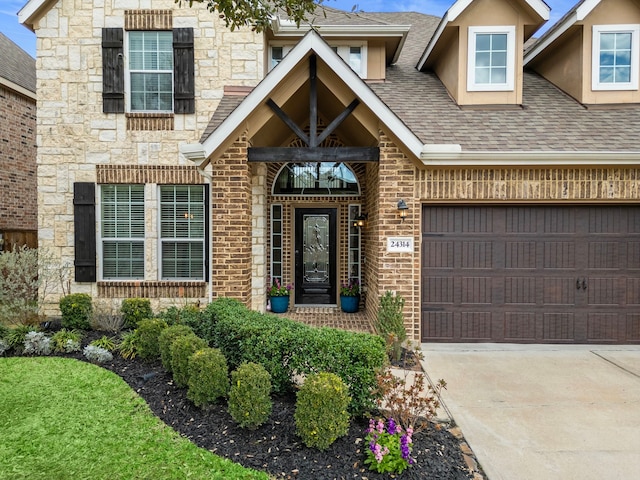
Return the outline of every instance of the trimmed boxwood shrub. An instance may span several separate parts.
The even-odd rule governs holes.
[[[136,330],[137,338],[137,353],[140,358],[145,359],[154,359],[160,357],[159,342],[159,337],[163,330],[167,329],[167,324],[163,320],[155,319],[146,319],[140,321]]]
[[[272,401],[270,396],[271,388],[271,377],[263,366],[255,363],[244,363],[232,372],[228,403],[229,412],[233,419],[243,428],[255,429],[267,421],[272,409]]]
[[[162,330],[158,338],[158,345],[161,361],[163,366],[168,372],[172,372],[171,361],[171,353],[170,349],[173,342],[177,337],[184,335],[194,334],[193,330],[189,327],[185,325],[172,325],[167,328]]]
[[[208,347],[207,342],[194,334],[177,337],[171,344],[170,351],[172,360],[171,364],[172,368],[174,382],[179,387],[187,387],[189,378],[189,358],[197,351]]]
[[[326,449],[339,438],[347,434],[349,426],[349,414],[347,409],[351,400],[348,394],[348,388],[338,375],[326,372],[309,375],[297,394],[296,406],[294,415],[297,434],[301,437],[306,446],[322,450]]]
[[[70,329],[74,329],[89,330],[93,311],[92,304],[92,299],[89,294],[81,293],[77,293],[64,296],[59,300],[59,305],[62,317],[61,323],[63,328]]]
[[[134,329],[137,328],[140,321],[146,319],[150,319],[154,317],[151,307],[150,300],[143,298],[130,298],[122,300],[121,311],[125,328],[130,328]]]
[[[388,362],[384,341],[377,335],[350,332],[331,328],[315,328],[274,315],[251,311],[237,300],[220,297],[206,308],[214,316],[212,333],[205,337],[211,345],[220,348],[227,359],[230,368],[234,369],[244,362],[254,362],[262,365],[271,375],[273,392],[279,394],[293,390],[292,377],[298,373],[316,373],[322,371],[336,373],[348,386],[352,399],[349,409],[352,414],[361,416],[375,408],[375,400],[372,393],[376,387],[376,372]]]
[[[187,396],[196,406],[201,407],[214,403],[220,398],[224,398],[229,390],[229,373],[226,359],[219,349],[209,348],[204,348],[197,351],[189,358],[188,365],[188,389]]]

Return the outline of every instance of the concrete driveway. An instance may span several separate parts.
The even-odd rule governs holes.
[[[640,478],[640,346],[586,346],[471,344],[423,344],[424,368],[432,381],[442,378],[449,384],[443,395],[445,410],[451,414],[477,458],[489,480],[518,480],[623,479]]]

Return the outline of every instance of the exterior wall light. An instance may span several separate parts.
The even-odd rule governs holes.
[[[397,202],[397,207],[399,214],[399,216],[403,223],[407,216],[408,210],[409,208],[403,199],[402,199]]]
[[[365,215],[361,214],[354,218],[353,226],[359,228],[363,228],[366,224],[366,220],[368,219],[368,215],[364,214]]]

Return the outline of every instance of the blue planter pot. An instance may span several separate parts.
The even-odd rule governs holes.
[[[289,296],[276,296],[271,298],[271,311],[274,313],[283,313],[288,310],[289,302]]]
[[[345,296],[341,295],[340,298],[341,308],[343,312],[350,313],[354,313],[358,311],[359,307],[360,299],[360,295],[354,296]]]

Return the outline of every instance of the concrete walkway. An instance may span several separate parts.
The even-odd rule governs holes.
[[[444,408],[453,416],[489,480],[578,480],[628,479],[640,478],[640,346],[586,346],[470,344],[422,344],[423,366],[432,382],[442,378],[449,384],[443,395]]]

